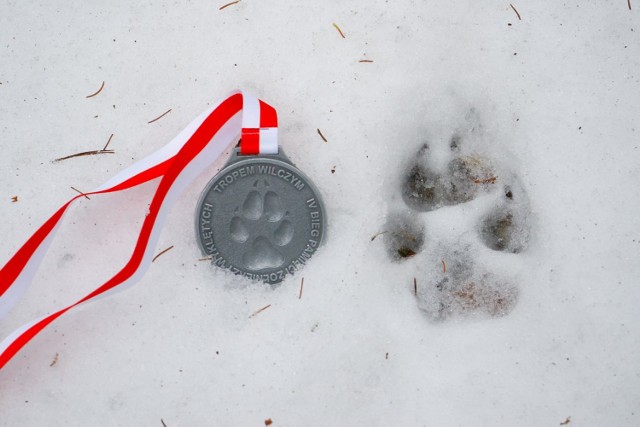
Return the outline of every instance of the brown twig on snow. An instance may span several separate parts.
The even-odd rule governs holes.
[[[413,285],[414,283],[414,294],[417,298],[417,280],[414,276]]]
[[[304,277],[302,277],[301,282],[299,294],[299,299],[301,299],[303,293],[304,283]]]
[[[171,246],[165,249],[156,255],[152,260],[152,262],[155,262],[156,259],[159,258],[159,257],[172,249],[173,249],[174,245]]]
[[[510,6],[516,14],[518,18],[518,20],[522,20],[521,17],[521,16],[514,6],[512,5],[514,4],[510,4]]]
[[[197,260],[199,261],[206,261],[213,260],[213,257],[210,256],[208,257],[203,258]]]
[[[446,273],[447,269],[446,271],[446,264],[445,260],[442,260],[443,273]]]
[[[324,142],[327,143],[328,141],[322,133],[318,127],[317,132]]]
[[[167,426],[162,418],[161,421],[163,427],[167,427]]]
[[[570,416],[566,418],[565,421],[560,423],[559,425],[567,425],[571,422],[571,418]]]
[[[52,367],[57,363],[59,355],[57,352],[54,357],[52,363],[51,361],[50,367]]]
[[[103,81],[99,89],[94,93],[90,95],[86,96],[86,98],[91,98],[97,96],[103,89],[105,85],[105,81]]]
[[[272,305],[270,304],[268,304],[268,305],[258,310],[252,314],[249,318],[253,318],[254,317],[260,313],[267,309]]]
[[[18,201],[18,196],[16,195],[17,196],[12,196],[11,199],[12,203],[17,203]]]
[[[231,2],[224,5],[219,8],[219,10],[222,10],[226,8],[235,4],[239,3],[242,0],[238,0]]]
[[[93,155],[108,154],[112,154],[116,152],[113,150],[109,150],[103,149],[101,150],[96,150],[78,153],[63,157],[55,159],[54,158],[54,162],[57,162],[77,157]]]
[[[81,195],[85,197],[86,199],[90,200],[90,198],[83,192],[79,190],[74,187],[69,187],[72,189],[77,192]]]
[[[160,119],[173,110],[171,109],[168,110],[159,116],[152,120],[147,123],[149,124],[154,123],[156,121]]]
[[[628,9],[631,10],[632,10],[631,4],[631,0],[627,0],[628,5]]]
[[[334,26],[339,33],[342,38],[345,39],[346,39],[345,35],[340,28],[336,23],[331,24]]]
[[[111,134],[107,142],[101,151],[106,151],[114,135],[115,134]]]
[[[360,63],[371,63],[375,62],[373,60],[363,59],[358,61]]]

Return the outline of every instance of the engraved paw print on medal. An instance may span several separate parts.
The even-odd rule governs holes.
[[[292,222],[287,218],[289,214],[284,208],[278,194],[270,190],[268,182],[261,180],[256,180],[253,186],[254,190],[249,192],[243,204],[235,209],[235,213],[230,222],[229,229],[231,238],[238,244],[242,246],[243,253],[242,260],[244,267],[253,270],[258,270],[278,268],[283,265],[285,259],[279,248],[287,245],[292,241],[295,231]]]
[[[419,307],[431,320],[440,321],[457,317],[497,317],[506,315],[516,306],[519,292],[515,276],[500,273],[501,267],[519,263],[516,255],[526,250],[531,236],[531,217],[529,200],[518,176],[503,158],[487,148],[488,144],[477,131],[479,123],[471,123],[470,129],[463,134],[455,133],[438,147],[438,141],[420,146],[402,175],[398,197],[403,199],[392,207],[383,232],[387,252],[392,261],[406,263],[416,269],[414,290]]]

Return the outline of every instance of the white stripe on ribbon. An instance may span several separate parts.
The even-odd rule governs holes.
[[[259,149],[261,154],[278,154],[278,128],[262,128],[260,130]]]
[[[131,258],[121,270],[96,290],[75,303],[52,314],[28,323],[12,333],[0,343],[0,369],[28,342],[56,318],[78,306],[127,289],[138,281],[148,269],[164,222],[172,206],[187,186],[219,157],[235,141],[245,126],[245,120],[258,125],[263,121],[261,105],[268,106],[268,121],[276,123],[275,110],[263,102],[243,92],[235,92],[225,100],[201,114],[167,145],[121,172],[87,195],[106,193],[128,189],[158,177],[162,177],[152,201]],[[78,195],[65,204],[34,234],[0,271],[0,320],[23,297],[53,239],[68,206],[83,195]],[[271,147],[273,140],[272,134],[264,147]]]
[[[246,96],[243,100],[243,111],[242,128],[260,128],[260,120],[261,114],[259,102],[258,98],[246,98]]]

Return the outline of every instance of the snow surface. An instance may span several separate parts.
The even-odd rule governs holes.
[[[270,418],[275,426],[560,425],[640,425],[639,225],[640,3],[623,1],[558,1],[514,2],[522,21],[505,1],[266,1],[244,0],[219,11],[225,1],[110,1],[22,2],[5,0],[0,8],[1,261],[7,260],[36,228],[78,189],[89,191],[126,166],[164,145],[200,112],[234,88],[246,88],[279,108],[282,145],[295,164],[315,181],[324,196],[329,220],[328,239],[304,270],[275,288],[247,283],[201,262],[193,231],[193,215],[198,195],[215,172],[213,168],[190,187],[172,212],[157,251],[172,245],[135,288],[65,315],[35,339],[0,372],[0,425],[261,426]],[[518,255],[494,252],[481,245],[474,220],[492,208],[487,198],[414,216],[425,228],[425,251],[403,262],[391,261],[383,238],[370,240],[403,205],[399,183],[422,142],[445,147],[452,134],[469,128],[469,110],[482,126],[471,141],[518,176],[529,198],[531,237],[529,248]],[[24,301],[0,323],[2,338],[27,321],[74,301],[97,286],[127,260],[154,185],[150,184],[121,195],[91,198],[75,204]],[[503,317],[458,317],[435,323],[420,309],[413,292],[414,276],[420,287],[456,245],[469,245],[475,264],[511,281],[518,289],[517,305]],[[102,148],[111,133],[113,154],[51,162],[64,155]],[[97,97],[86,99],[104,80],[106,86]],[[153,124],[146,123],[170,108],[172,112]],[[252,313],[269,304],[270,308],[251,318]]]

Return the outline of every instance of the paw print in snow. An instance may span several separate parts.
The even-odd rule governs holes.
[[[230,223],[230,234],[233,241],[240,245],[243,252],[242,259],[244,266],[248,269],[256,271],[281,267],[284,263],[284,257],[278,248],[288,245],[292,240],[294,233],[294,226],[287,218],[288,212],[284,210],[278,194],[273,191],[268,190],[268,183],[264,181],[255,181],[253,190],[248,194],[242,205],[236,208],[235,213]]]
[[[517,254],[527,249],[530,238],[530,210],[528,197],[518,178],[505,161],[498,161],[504,157],[499,151],[487,156],[486,144],[479,144],[483,138],[472,130],[463,135],[454,134],[439,152],[440,156],[433,155],[432,148],[438,148],[437,144],[421,146],[403,175],[400,192],[404,203],[397,204],[388,216],[384,234],[386,249],[392,260],[402,263],[416,257],[414,266],[418,270],[416,292],[419,307],[433,320],[442,320],[452,317],[483,315],[493,317],[507,315],[517,303],[518,289],[513,279],[504,279],[490,267],[492,261],[497,266],[515,262],[509,255],[489,256],[487,249],[501,253]],[[429,239],[431,223],[435,241]]]

